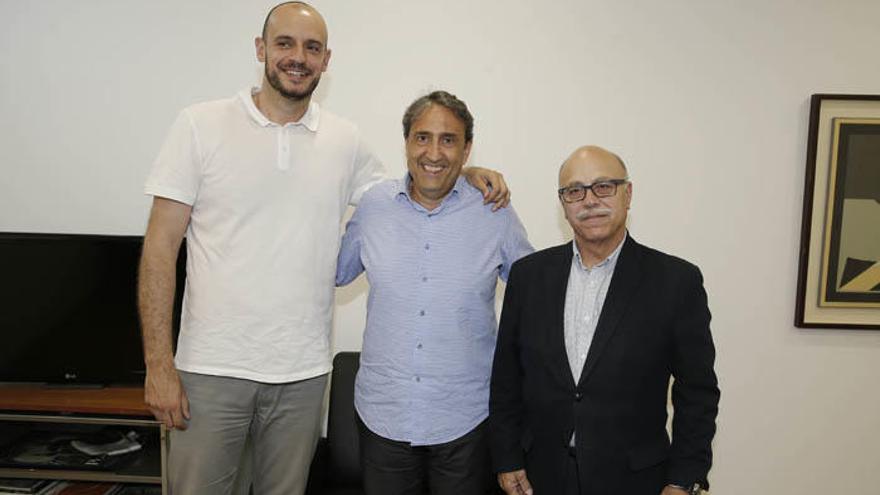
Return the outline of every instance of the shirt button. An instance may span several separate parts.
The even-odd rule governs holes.
[[[416,382],[420,382],[420,377],[418,376],[416,376],[415,379]]]
[[[420,342],[417,346],[417,349],[422,349],[423,347],[423,346]]]
[[[425,250],[429,250],[430,248],[429,244],[425,244],[424,248]]]
[[[582,398],[583,397],[581,393],[580,392],[576,392],[574,395],[574,400],[576,401],[580,401]]]
[[[422,281],[425,282],[427,282],[428,278],[426,277],[422,277]]]
[[[425,315],[425,311],[423,310],[421,310],[419,314],[421,315],[419,316],[423,316]]]

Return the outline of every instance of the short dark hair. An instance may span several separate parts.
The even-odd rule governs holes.
[[[405,112],[402,120],[404,137],[408,138],[413,121],[421,115],[430,105],[435,104],[445,107],[461,120],[465,127],[465,142],[468,143],[472,142],[473,136],[473,128],[474,120],[465,103],[449,92],[440,90],[432,92],[417,99],[409,105]]]
[[[312,10],[317,10],[307,3],[302,1],[287,1],[278,4],[271,8],[265,18],[261,34],[262,39],[265,40],[266,39],[268,23],[271,17],[275,10],[283,6],[295,4],[299,4]]]

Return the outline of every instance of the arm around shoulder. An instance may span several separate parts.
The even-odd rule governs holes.
[[[364,141],[362,136],[358,135],[358,141],[353,166],[351,181],[349,203],[350,206],[357,206],[365,193],[371,188],[380,182],[385,179],[386,173],[384,166],[378,158]]]
[[[462,172],[468,182],[482,193],[484,200],[484,204],[494,203],[493,212],[508,205],[510,201],[510,191],[501,173],[494,170],[480,167],[468,166],[463,169]]]

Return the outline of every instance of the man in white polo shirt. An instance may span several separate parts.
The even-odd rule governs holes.
[[[310,98],[330,60],[325,22],[314,8],[301,2],[288,2],[271,9],[256,45],[257,58],[266,65],[261,88],[243,91],[233,98],[194,105],[183,110],[173,125],[144,188],[154,198],[140,268],[139,296],[147,369],[144,398],[156,418],[172,429],[169,468],[172,493],[187,495],[229,493],[245,442],[249,436],[253,445],[254,487],[256,493],[300,494],[304,489],[309,465],[320,430],[321,405],[330,363],[329,338],[340,222],[348,204],[355,204],[363,192],[384,174],[382,165],[362,142],[356,126],[322,109]],[[177,353],[172,357],[171,330],[176,258],[184,233],[187,238],[187,278]],[[475,186],[493,185],[486,198],[506,205],[507,193],[499,174],[481,169],[467,174]]]

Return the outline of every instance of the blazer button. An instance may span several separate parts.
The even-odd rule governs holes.
[[[576,392],[574,395],[574,399],[579,402],[583,398],[583,394],[580,392]]]

